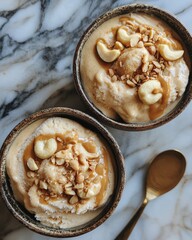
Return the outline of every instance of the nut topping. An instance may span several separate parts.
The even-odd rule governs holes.
[[[140,49],[141,48],[144,47],[144,43],[141,41],[139,41],[137,45]]]
[[[71,196],[76,195],[75,191],[73,190],[71,189],[73,188],[66,188],[65,190],[65,194],[68,195],[73,195]]]
[[[114,49],[118,49],[122,51],[124,48],[123,44],[121,42],[117,41],[116,40],[114,47]]]
[[[152,61],[152,63],[153,63],[155,67],[160,68],[161,68],[161,64],[156,61]]]
[[[47,140],[39,140],[35,141],[34,150],[35,153],[37,157],[39,157],[41,159],[45,159],[50,157],[56,152],[57,148],[57,143],[55,139],[53,138],[51,138]]]
[[[73,170],[78,171],[79,169],[79,162],[76,160],[71,160],[69,164],[70,164],[70,166]]]
[[[49,160],[50,164],[56,168],[62,169],[63,175],[56,181],[51,180],[56,175],[51,170],[51,179],[46,179],[48,176],[44,179],[39,180],[37,177],[34,182],[37,187],[39,187],[38,191],[41,196],[44,193],[40,190],[48,190],[49,194],[45,196],[48,202],[51,196],[51,198],[59,196],[64,193],[64,194],[72,197],[68,200],[70,204],[78,203],[80,199],[87,199],[94,196],[98,194],[101,184],[100,179],[95,171],[98,164],[97,159],[99,156],[99,152],[97,147],[93,140],[87,141],[82,143],[78,143],[78,137],[71,145],[72,138],[68,139],[70,143],[66,145],[66,137],[65,140],[65,144],[63,145],[63,149],[57,152],[53,146],[55,142],[55,139],[52,138],[47,140],[37,140],[34,149],[38,155],[38,157],[45,157],[46,154],[49,155],[52,153]],[[39,169],[33,158],[29,158],[27,162],[27,166],[31,171],[27,173],[27,177],[33,178],[36,176],[34,172],[31,172]],[[109,70],[109,74],[115,76],[113,70]],[[59,143],[61,139],[56,138]],[[65,136],[70,135],[69,131]]]
[[[141,101],[146,104],[149,105],[153,104],[160,100],[162,97],[162,90],[160,82],[157,80],[150,80],[144,83],[139,87],[138,94]],[[157,88],[159,92],[157,94]]]
[[[60,159],[65,158],[65,151],[60,151],[56,153],[55,157]]]
[[[112,83],[113,82],[117,81],[117,76],[115,74],[111,79]]]
[[[131,80],[127,80],[127,82],[126,82],[129,87],[134,88],[135,86],[135,85]]]
[[[98,54],[103,61],[108,62],[112,62],[118,58],[121,52],[119,49],[111,49],[107,48],[106,44],[100,40],[97,43],[97,50]]]
[[[130,45],[132,47],[136,46],[139,41],[141,37],[141,34],[137,33],[129,35],[131,34],[128,33],[128,29],[127,28],[123,26],[124,27],[120,27],[117,32],[117,40],[119,41],[126,46]]]
[[[153,46],[149,46],[148,49],[148,50],[151,55],[155,55],[156,51],[156,47],[152,45]]]
[[[143,72],[147,72],[149,66],[149,62],[147,62],[143,64],[142,69]]]
[[[135,34],[131,36],[130,41],[130,45],[131,47],[135,47],[139,41],[141,37],[141,35],[139,34]]]
[[[169,46],[165,44],[159,44],[158,47],[160,53],[163,58],[168,61],[174,61],[182,57],[184,53],[184,51],[182,50],[171,50]]]
[[[78,198],[75,194],[74,196],[70,198],[69,202],[70,204],[74,204],[78,202],[79,199]]]
[[[55,164],[56,162],[56,165],[60,166],[64,164],[65,160],[64,158],[59,158],[61,159],[56,159]]]
[[[28,173],[27,171],[27,176],[30,178],[34,178],[35,177],[35,173],[31,171],[29,171]]]
[[[77,183],[82,183],[84,180],[85,179],[83,175],[81,173],[77,175],[76,179]]]
[[[48,186],[46,182],[42,181],[41,180],[39,184],[41,189],[43,189],[47,190]]]
[[[76,189],[83,189],[84,188],[84,184],[82,183],[78,183],[80,184],[77,184],[73,187]]]
[[[109,74],[112,78],[114,76],[114,72],[113,69],[109,69],[108,72],[109,70]]]
[[[27,161],[27,165],[28,167],[31,171],[35,171],[38,170],[38,167],[33,158],[30,157]]]
[[[97,195],[99,192],[101,188],[101,183],[99,180],[99,182],[92,184],[90,184],[88,189],[83,189],[85,190],[79,189],[77,190],[77,194],[80,198],[85,199],[90,198]]]

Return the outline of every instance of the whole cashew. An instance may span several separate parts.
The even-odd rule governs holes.
[[[119,49],[108,49],[105,43],[101,40],[100,39],[97,43],[96,47],[97,49],[98,54],[103,61],[108,62],[112,62],[118,58],[121,52]]]
[[[153,104],[157,102],[161,99],[163,94],[162,95],[162,90],[160,82],[157,80],[149,80],[141,85],[138,90],[138,95],[141,101],[145,104],[149,105]]]
[[[53,138],[51,138],[47,140],[37,140],[35,143],[34,147],[34,151],[37,157],[39,157],[41,159],[45,159],[50,157],[56,152],[57,148],[57,143],[55,139]]]
[[[184,53],[184,50],[171,50],[167,44],[160,44],[158,45],[158,49],[160,53],[160,54],[165,60],[170,61],[174,61],[182,57]]]
[[[77,190],[77,194],[80,198],[84,199],[87,199],[95,196],[100,192],[101,186],[101,182],[99,181],[100,182],[90,184],[90,185],[87,192],[86,193],[83,189],[79,189]]]
[[[139,33],[137,33],[129,35],[128,32],[127,32],[125,27],[121,27],[118,29],[117,36],[117,40],[119,41],[126,46],[129,44],[131,45],[131,47],[137,46],[136,45],[139,41],[141,37],[141,34]]]

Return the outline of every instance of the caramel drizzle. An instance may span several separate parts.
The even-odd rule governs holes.
[[[109,156],[107,151],[105,147],[102,148],[103,162],[104,160],[103,164],[103,168],[101,169],[100,170],[97,166],[96,169],[96,171],[98,175],[102,176],[101,185],[101,189],[99,193],[96,197],[96,199],[97,207],[101,203],[105,195],[107,189],[108,183],[108,166]]]
[[[161,116],[164,112],[168,104],[168,100],[170,95],[170,86],[168,82],[164,80],[161,76],[158,76],[158,80],[160,81],[163,91],[163,95],[161,99],[161,102],[150,105],[149,112],[149,116],[150,120],[154,120]]]

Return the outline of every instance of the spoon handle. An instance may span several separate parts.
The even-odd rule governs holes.
[[[148,201],[149,200],[145,199],[140,207],[133,216],[129,222],[120,233],[115,239],[116,240],[127,240],[135,226],[142,213],[148,202]]]

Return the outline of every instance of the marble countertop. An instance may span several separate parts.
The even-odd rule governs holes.
[[[25,117],[37,110],[54,106],[66,106],[87,111],[74,89],[72,82],[72,60],[76,45],[83,32],[92,21],[103,12],[120,5],[139,2],[128,0],[106,0],[102,1],[98,0],[93,1],[89,0],[52,0],[48,1],[42,0],[0,0],[0,7],[0,127],[1,131],[0,138],[0,145],[2,144],[6,136],[15,125]],[[160,151],[173,148],[183,152],[187,160],[187,169],[184,177],[178,186],[171,192],[149,203],[129,239],[134,240],[192,240],[192,126],[192,103],[190,103],[183,113],[166,125],[149,131],[141,132],[125,132],[108,128],[117,140],[125,157],[126,175],[126,184],[122,198],[117,208],[111,217],[101,226],[89,233],[72,239],[94,240],[98,239],[113,240],[129,220],[142,201],[143,195],[143,179],[147,164]],[[8,240],[17,239],[21,240],[28,239],[35,240],[54,239],[39,235],[27,229],[11,216],[2,200],[0,200],[0,239]],[[143,2],[158,6],[176,15],[192,34],[192,0],[152,0]]]

